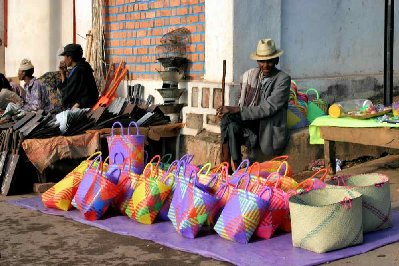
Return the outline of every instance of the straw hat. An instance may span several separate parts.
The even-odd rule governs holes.
[[[31,62],[31,61],[27,59],[23,59],[20,64],[19,69],[19,70],[24,71],[34,68],[34,67]]]
[[[272,39],[260,39],[258,43],[256,51],[250,54],[250,58],[254,60],[268,60],[273,58],[280,57],[284,52],[283,50],[279,49],[276,48],[275,43]]]

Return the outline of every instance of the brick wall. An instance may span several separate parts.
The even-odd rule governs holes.
[[[205,47],[205,0],[106,0],[104,3],[104,21],[106,62],[118,62],[123,59],[126,61],[130,71],[133,75],[133,79],[160,79],[156,70],[161,69],[161,65],[156,61],[156,51],[155,47],[160,44],[160,40],[162,36],[170,31],[180,27],[186,27],[191,33],[190,38],[191,40],[187,48],[188,57],[190,63],[186,72],[186,79],[191,80],[202,80],[204,73]]]

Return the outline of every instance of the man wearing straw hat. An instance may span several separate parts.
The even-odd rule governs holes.
[[[249,149],[249,158],[253,163],[254,159],[254,149],[259,145],[263,153],[269,157],[276,155],[281,154],[284,150],[289,138],[287,127],[287,112],[290,90],[291,77],[275,67],[279,62],[279,57],[283,54],[283,50],[276,48],[274,41],[271,39],[263,39],[258,42],[256,52],[251,53],[250,58],[257,61],[258,67],[250,69],[243,74],[241,81],[241,91],[238,106],[222,106],[217,109],[217,115],[222,118],[221,123],[221,131],[222,143],[221,160],[229,162],[233,160],[234,169],[240,163],[242,158],[241,151],[241,145],[246,144]]]

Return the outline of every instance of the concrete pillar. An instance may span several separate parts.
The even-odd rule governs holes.
[[[5,57],[4,39],[4,22],[3,18],[4,6],[4,1],[2,0],[0,0],[0,12],[1,16],[0,23],[0,72],[3,73],[5,72],[5,60],[4,55]]]

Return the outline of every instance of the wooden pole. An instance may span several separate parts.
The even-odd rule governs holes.
[[[225,85],[226,69],[226,60],[223,60],[223,69],[222,84],[222,106],[226,105],[225,104]]]

